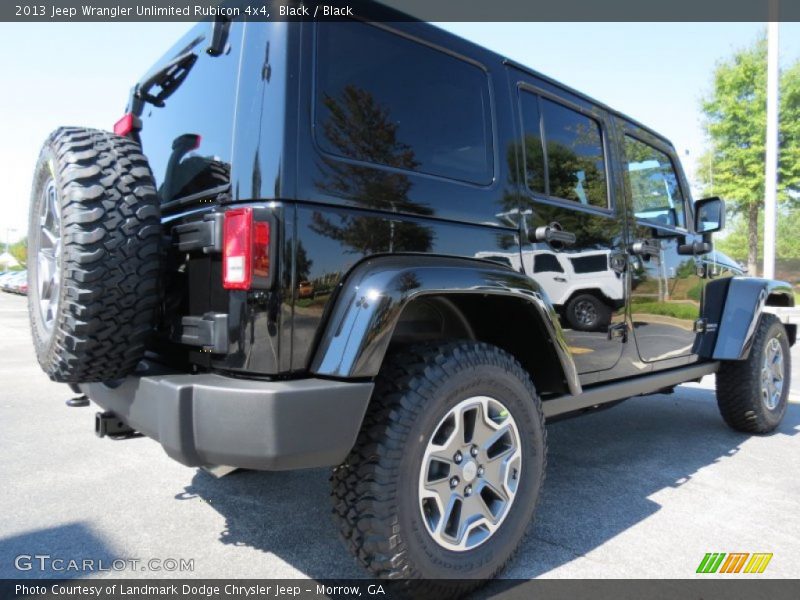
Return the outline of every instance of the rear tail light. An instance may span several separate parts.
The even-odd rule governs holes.
[[[270,274],[270,222],[255,220],[253,208],[239,208],[225,211],[223,231],[223,288],[235,290],[248,290],[254,287],[266,288]]]
[[[123,137],[128,135],[136,128],[135,117],[131,112],[125,115],[114,124],[113,130],[115,134]]]
[[[253,257],[253,275],[257,278],[266,278],[269,276],[270,264],[269,245],[270,247],[270,230],[269,223],[265,222],[254,222]]]

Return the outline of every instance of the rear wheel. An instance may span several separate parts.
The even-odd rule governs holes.
[[[497,573],[505,565],[521,541],[534,512],[545,470],[545,430],[540,404],[530,378],[515,359],[496,347],[470,341],[412,346],[389,357],[376,382],[376,389],[356,445],[347,459],[332,476],[334,509],[345,542],[360,562],[377,576],[428,581],[408,584],[416,593],[437,594],[464,593]]]
[[[158,201],[151,172],[137,143],[125,138],[93,129],[61,128],[54,132],[44,144],[34,172],[29,223],[29,309],[34,345],[40,365],[53,380],[71,383],[103,381],[119,378],[129,373],[143,356],[145,339],[152,328],[158,297],[160,222]]]
[[[719,408],[725,422],[731,427],[739,431],[755,433],[767,433],[773,431],[781,422],[787,409],[790,383],[790,349],[786,332],[782,324],[773,314],[762,314],[747,360],[723,362],[716,376],[717,398]]]

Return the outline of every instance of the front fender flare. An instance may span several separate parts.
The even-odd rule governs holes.
[[[531,306],[551,340],[563,372],[564,378],[572,394],[580,394],[581,388],[576,368],[561,328],[558,317],[544,291],[531,279],[511,269],[479,260],[425,255],[394,255],[370,258],[360,263],[349,273],[337,295],[335,305],[328,319],[311,364],[311,372],[317,375],[344,378],[374,377],[378,374],[396,325],[404,308],[414,299],[424,295],[451,294],[503,295],[520,299]]]
[[[703,314],[706,331],[698,337],[696,344],[697,351],[700,356],[717,360],[743,360],[748,357],[758,324],[766,306],[772,305],[777,297],[782,299],[782,306],[793,306],[794,298],[791,286],[784,282],[758,278],[737,276],[712,282],[706,286]]]

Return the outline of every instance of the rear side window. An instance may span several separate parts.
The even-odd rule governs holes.
[[[493,177],[493,156],[488,76],[481,68],[438,50],[371,25],[355,22],[322,23],[317,26],[315,109],[315,138],[323,151],[345,158],[479,184],[489,184]]]
[[[605,252],[601,254],[596,254],[580,257],[570,258],[575,274],[583,274],[608,271],[608,256]]]
[[[546,194],[544,150],[541,132],[541,116],[539,106],[539,97],[531,93],[521,92],[520,101],[524,127],[523,153],[525,160],[525,176],[527,185],[532,191]]]
[[[625,136],[625,152],[630,190],[634,211],[637,218],[667,226],[685,228],[684,199],[672,161],[667,154],[633,137]]]
[[[608,208],[605,159],[601,129],[598,121],[570,108],[528,92],[521,91],[521,107],[525,139],[524,146],[527,185],[532,191],[594,207]]]

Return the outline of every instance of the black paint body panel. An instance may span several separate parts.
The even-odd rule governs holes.
[[[716,281],[706,290],[715,275],[702,257],[678,255],[679,245],[701,240],[693,231],[689,190],[674,149],[665,138],[600,103],[476,45],[424,23],[360,24],[445,61],[457,61],[472,78],[486,116],[486,172],[447,177],[454,169],[448,154],[436,164],[434,133],[419,161],[403,134],[406,118],[395,121],[380,97],[400,72],[400,65],[371,74],[376,89],[351,90],[339,97],[323,97],[318,86],[320,28],[342,26],[336,23],[232,23],[230,51],[221,57],[200,56],[187,81],[160,110],[146,106],[141,135],[146,153],[154,158],[158,178],[172,155],[175,165],[197,154],[193,165],[209,168],[205,191],[192,188],[186,197],[164,196],[164,233],[232,205],[250,205],[271,213],[278,248],[272,264],[276,284],[269,290],[243,292],[222,290],[220,253],[174,249],[170,254],[160,341],[151,349],[176,365],[263,378],[299,378],[318,371],[332,377],[373,377],[386,346],[346,368],[329,368],[333,324],[355,294],[352,285],[366,260],[375,268],[378,256],[404,255],[411,273],[418,264],[457,259],[473,263],[473,281],[458,281],[463,268],[429,277],[430,271],[420,270],[421,292],[469,293],[469,285],[482,286],[481,277],[504,272],[518,282],[512,287],[537,291],[565,342],[565,351],[578,376],[573,388],[686,365],[699,360],[734,356],[708,335],[695,336],[691,324],[702,314],[716,321],[723,288],[751,285]],[[532,191],[529,156],[519,94],[528,93],[595,120],[601,129],[608,206],[596,206]],[[623,148],[626,134],[636,136],[670,157],[685,198],[686,228],[661,227],[634,217]],[[169,341],[170,323],[182,318],[203,319],[206,314],[227,315],[227,335],[212,338],[227,341],[227,351],[205,351]],[[568,319],[572,299],[592,294],[608,309],[608,321],[580,332]],[[537,238],[538,232],[556,223],[576,239],[571,248]],[[662,257],[650,262],[632,256],[633,244],[654,237]],[[182,44],[202,50],[208,23],[190,31]],[[189,133],[203,136],[197,151],[181,154]],[[413,101],[420,111],[438,98],[417,94]],[[231,104],[220,121],[207,108]],[[537,264],[546,253],[555,266],[548,273]],[[358,119],[369,119],[373,135],[364,137]],[[561,284],[574,286],[561,297],[556,297]],[[383,135],[388,142],[376,150],[373,141]],[[163,117],[181,109],[180,119]],[[225,63],[225,76],[212,80]],[[331,121],[337,109],[344,117]]]

